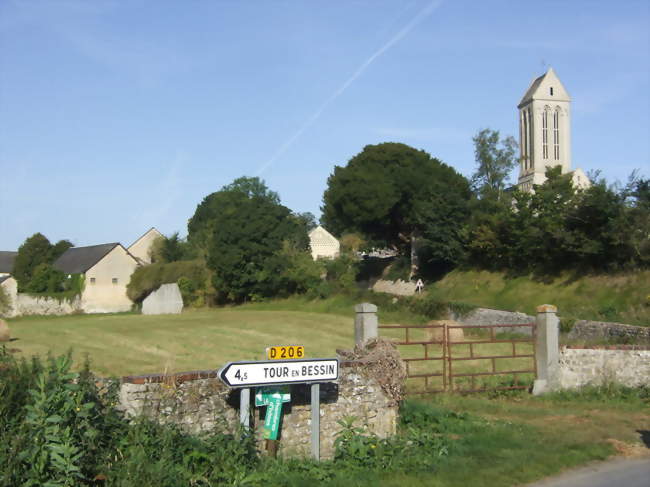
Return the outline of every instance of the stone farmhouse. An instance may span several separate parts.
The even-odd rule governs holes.
[[[574,187],[584,189],[590,187],[590,181],[581,169],[571,170],[571,157],[570,96],[551,67],[545,74],[534,79],[518,105],[519,113],[520,145],[520,168],[518,182],[518,188],[523,191],[532,192],[534,184],[542,184],[546,179],[545,173],[547,168],[561,166],[562,174],[570,175]]]
[[[81,310],[88,313],[100,313],[130,311],[132,303],[126,294],[126,287],[132,274],[139,265],[138,260],[132,255],[118,242],[91,246],[70,248],[54,262],[53,267],[70,276],[74,274],[82,274],[86,280],[81,296]]]
[[[121,312],[130,310],[133,303],[126,294],[126,287],[135,268],[152,263],[151,252],[154,242],[162,235],[156,228],[152,228],[127,248],[118,243],[110,243],[80,247],[72,247],[65,252],[53,263],[53,267],[63,272],[69,278],[80,273],[84,278],[84,286],[80,296],[70,302],[18,293],[16,280],[11,276],[17,252],[0,251],[0,286],[9,297],[10,301],[9,316],[28,314],[64,314],[76,312],[95,313]]]
[[[338,256],[340,251],[340,244],[338,240],[320,225],[309,232],[310,247],[313,260],[320,258],[334,258]]]

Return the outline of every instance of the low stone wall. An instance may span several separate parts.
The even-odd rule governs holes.
[[[119,393],[119,408],[131,417],[142,414],[155,419],[162,423],[175,423],[194,434],[215,429],[232,432],[237,429],[239,418],[239,392],[228,388],[218,379],[215,371],[196,371],[169,376],[161,375],[133,376],[123,378]],[[396,433],[398,403],[386,394],[377,380],[368,373],[366,368],[353,362],[342,362],[338,384],[321,384],[321,458],[328,459],[333,457],[335,434],[342,428],[336,422],[351,415],[358,418],[357,426],[364,426],[382,438]],[[280,453],[285,456],[308,456],[310,452],[310,388],[306,385],[291,385],[291,402],[284,405],[281,429]],[[252,425],[262,450],[262,432],[264,408],[253,408],[254,400],[251,396],[253,415]]]
[[[13,316],[30,315],[64,315],[82,312],[82,305],[81,298],[77,297],[71,300],[32,296],[28,294],[19,293],[14,296],[14,305]]]
[[[650,327],[635,326],[617,323],[607,322],[600,322],[584,320],[580,320],[575,323],[568,336],[573,339],[582,339],[586,340],[595,339],[611,339],[650,342]]]
[[[485,308],[477,308],[466,314],[460,316],[458,313],[450,312],[451,319],[464,325],[472,326],[491,325],[496,325],[501,324],[505,325],[531,323],[535,323],[535,317],[518,312],[513,312],[497,310]],[[507,332],[518,333],[528,335],[532,335],[532,327],[525,326],[523,327],[513,327],[495,328],[499,332]]]
[[[569,389],[589,385],[601,385],[612,382],[631,387],[650,386],[650,350],[642,350],[635,346],[624,347],[590,348],[574,348],[564,347],[560,350],[557,377],[557,384],[560,389]]]
[[[392,281],[379,279],[373,284],[372,289],[374,292],[378,292],[404,296],[411,296],[415,294],[416,287],[416,283],[407,281],[400,280]]]

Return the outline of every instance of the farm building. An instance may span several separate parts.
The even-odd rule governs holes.
[[[81,298],[82,310],[87,313],[118,312],[131,310],[132,301],[127,297],[126,288],[132,274],[139,264],[136,258],[132,255],[119,243],[104,244],[84,247],[71,247],[54,262],[53,266],[67,275],[78,274],[83,274],[85,278],[85,283]]]
[[[133,243],[127,249],[130,254],[138,260],[141,264],[146,265],[152,262],[151,254],[153,246],[156,240],[164,236],[155,228],[153,227],[140,237]]]

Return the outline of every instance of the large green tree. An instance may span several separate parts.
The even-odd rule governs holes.
[[[67,240],[62,240],[52,245],[47,237],[40,233],[36,233],[26,239],[24,243],[19,247],[17,256],[14,262],[14,268],[12,274],[17,281],[19,291],[24,291],[30,288],[29,284],[36,274],[36,269],[43,264],[51,264],[66,250],[73,245]],[[43,281],[43,271],[39,273],[39,281]],[[51,287],[53,280],[48,278]],[[45,268],[41,267],[41,271]]]
[[[290,252],[285,251],[288,246],[306,254],[308,240],[306,231],[308,219],[294,214],[280,203],[278,195],[268,189],[259,178],[240,178],[205,198],[198,207],[188,226],[188,239],[205,250],[208,266],[213,272],[213,284],[222,297],[235,301],[276,295],[283,289],[287,290],[286,274]]]
[[[480,131],[473,138],[475,157],[477,167],[471,179],[472,185],[476,192],[483,197],[490,196],[500,199],[506,187],[507,180],[511,172],[516,166],[518,161],[516,155],[518,146],[513,136],[508,136],[501,140],[499,132],[487,128]]]
[[[325,226],[338,235],[354,232],[362,234],[371,245],[391,247],[411,257],[412,274],[417,272],[416,258],[419,253],[423,258],[422,267],[447,267],[457,262],[462,253],[461,228],[467,216],[467,209],[470,192],[468,181],[451,167],[432,157],[427,152],[399,143],[383,143],[376,145],[369,145],[351,159],[346,166],[336,166],[328,181],[328,185],[323,197],[322,220]]]
[[[278,204],[280,200],[278,194],[269,190],[259,178],[240,177],[229,185],[224,186],[221,190],[207,195],[198,206],[194,214],[188,222],[188,241],[203,257],[207,256],[208,251],[215,229],[215,223],[225,208],[231,208],[231,202],[237,197],[246,199],[259,198],[266,200],[271,203]]]

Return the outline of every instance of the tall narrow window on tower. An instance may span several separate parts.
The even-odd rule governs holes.
[[[529,165],[529,160],[528,137],[528,121],[527,112],[525,109],[522,113],[523,123],[523,141],[522,146],[524,162],[524,169],[528,169]]]
[[[559,131],[559,107],[555,109],[553,116],[553,133],[554,155],[554,160],[560,160]]]
[[[533,168],[534,160],[533,161],[534,142],[533,135],[534,137],[533,128],[532,118],[533,112],[529,107],[528,112],[528,122],[529,120],[528,129],[528,153],[530,168]]]
[[[553,96],[553,87],[550,87],[550,95]]]
[[[546,106],[542,115],[542,138],[543,158],[548,160],[548,118],[549,108]]]
[[[519,143],[520,149],[520,172],[523,172],[526,168],[526,157],[524,143],[525,138],[524,137],[524,118],[523,111],[520,111],[519,114],[520,118],[519,125],[519,129],[520,133],[519,135],[520,145]]]

